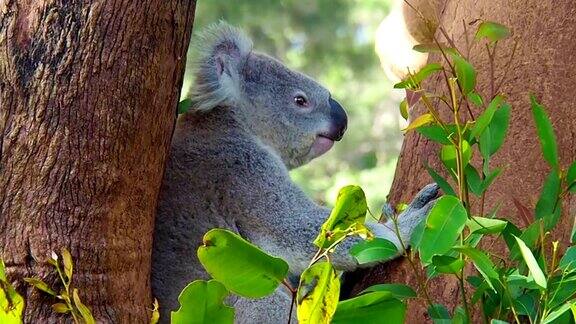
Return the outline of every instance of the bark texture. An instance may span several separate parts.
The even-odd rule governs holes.
[[[6,263],[9,274],[26,299],[25,322],[50,323],[64,320],[52,312],[50,305],[56,301],[22,283],[22,278],[36,275],[57,286],[52,267],[46,263],[51,251],[67,247],[75,260],[74,284],[79,290],[81,298],[91,309],[98,322],[139,323],[148,321],[152,302],[149,279],[153,225],[157,197],[174,122],[195,6],[194,0],[174,0],[112,1],[0,0],[0,197],[0,255]]]
[[[529,92],[534,93],[547,107],[557,134],[561,163],[565,167],[576,158],[576,99],[573,86],[576,82],[576,43],[573,38],[576,33],[576,3],[572,0],[547,1],[537,0],[501,0],[487,1],[465,0],[451,0],[446,3],[441,12],[441,23],[461,49],[466,47],[464,28],[465,23],[471,40],[476,27],[466,25],[476,19],[482,19],[500,22],[510,27],[518,43],[515,58],[508,71],[508,77],[501,91],[508,95],[512,108],[511,122],[506,142],[501,150],[492,161],[492,166],[503,166],[505,170],[488,192],[485,207],[489,210],[502,202],[500,215],[511,219],[515,224],[522,225],[512,201],[512,196],[533,210],[543,182],[550,169],[543,159],[530,111]],[[431,181],[423,165],[428,162],[440,169],[437,155],[438,146],[412,132],[405,139],[390,196],[391,203],[410,201],[419,188]],[[355,290],[379,282],[405,282],[417,288],[415,277],[406,260],[397,260],[361,274],[363,278]],[[432,280],[427,287],[434,301],[453,307],[461,301],[457,282],[442,278]],[[486,96],[490,94],[488,57],[484,45],[472,47],[469,57],[479,72],[479,91]],[[565,202],[561,221],[557,228],[563,244],[567,245],[576,207],[576,200],[572,197]],[[498,45],[496,63],[496,78],[500,78],[506,69],[514,41],[506,41]],[[427,319],[425,302],[413,302],[407,314],[407,323],[420,323]],[[484,246],[505,255],[506,247],[486,240]],[[445,84],[439,80],[431,80],[431,89],[441,89]],[[472,209],[478,211],[479,200],[472,201]],[[475,317],[474,322],[480,322],[481,318]],[[431,59],[438,61],[438,56]]]

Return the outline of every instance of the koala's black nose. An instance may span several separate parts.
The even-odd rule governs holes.
[[[330,107],[330,120],[331,124],[329,137],[334,140],[337,141],[341,140],[346,130],[347,126],[347,116],[345,111],[341,105],[336,101],[330,97],[329,101]]]

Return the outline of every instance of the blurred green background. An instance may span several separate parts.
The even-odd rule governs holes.
[[[390,11],[394,0],[243,0],[239,1],[221,0],[200,0],[197,4],[194,31],[201,31],[204,27],[222,19],[243,29],[253,40],[255,50],[267,53],[283,61],[290,67],[310,75],[329,88],[334,98],[344,106],[349,115],[349,127],[344,139],[329,153],[292,172],[293,179],[317,201],[330,205],[334,202],[339,188],[349,184],[358,184],[365,190],[371,210],[378,215],[390,187],[402,140],[398,110],[398,95],[392,95],[392,83],[385,76],[374,48],[374,37],[377,27]],[[187,66],[182,96],[185,96],[192,80],[191,67]],[[194,50],[188,52],[188,62],[193,62]]]

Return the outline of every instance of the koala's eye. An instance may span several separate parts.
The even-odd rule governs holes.
[[[294,98],[294,100],[295,104],[301,107],[306,107],[308,106],[308,102],[306,98],[304,96],[300,95],[296,95]]]

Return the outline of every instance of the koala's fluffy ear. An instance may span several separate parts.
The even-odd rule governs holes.
[[[252,41],[238,29],[223,22],[220,22],[208,28],[194,40],[199,53],[197,62],[195,62],[195,80],[189,95],[192,101],[192,110],[207,111],[219,105],[231,105],[239,96],[241,66],[252,50]]]

